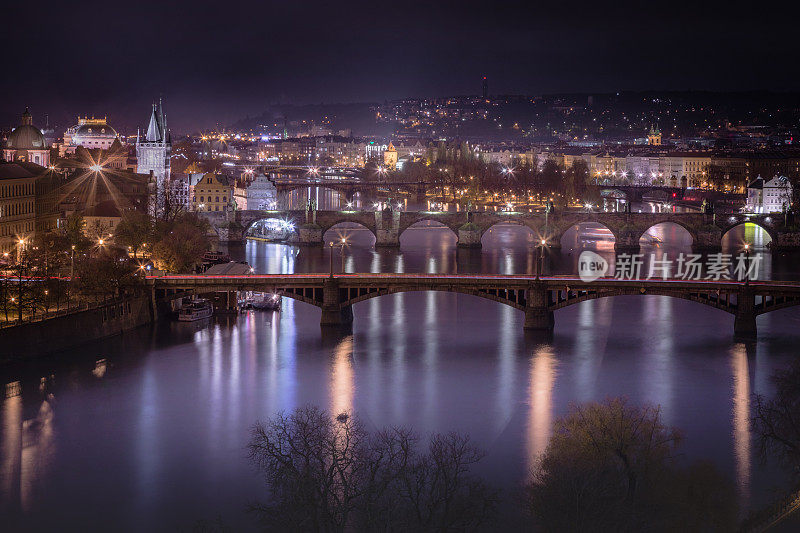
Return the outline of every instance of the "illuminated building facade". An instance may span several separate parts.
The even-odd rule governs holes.
[[[238,182],[234,194],[234,196],[237,207],[242,210],[265,210],[277,208],[277,191],[275,186],[265,174],[261,173],[250,179],[243,179]]]
[[[395,170],[397,165],[398,159],[398,153],[391,141],[383,154],[383,162],[386,167],[391,170]]]
[[[77,147],[81,146],[88,149],[99,149],[106,150],[110,149],[114,142],[118,137],[116,130],[107,123],[107,117],[99,118],[78,117],[78,123],[65,131],[64,136],[64,151],[67,153],[74,153]]]
[[[208,173],[203,176],[202,180],[197,183],[194,188],[193,206],[196,211],[220,211],[225,212],[231,210],[234,204],[233,199],[233,187],[229,184],[227,176],[213,173]]]
[[[36,225],[36,178],[43,169],[34,164],[23,162],[0,163],[0,253],[10,253],[29,242],[35,233]]]
[[[662,142],[662,135],[659,128],[655,127],[656,128],[651,128],[648,134],[647,141],[648,145],[655,146],[661,146]]]

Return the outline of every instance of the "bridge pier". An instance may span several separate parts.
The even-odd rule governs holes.
[[[321,227],[315,224],[303,224],[297,229],[290,242],[293,244],[304,246],[323,246],[323,231]]]
[[[711,252],[720,251],[722,248],[722,241],[723,233],[718,227],[709,227],[696,231],[693,236],[692,251],[697,252]]]
[[[745,285],[740,290],[737,296],[737,304],[734,323],[734,336],[741,337],[754,338],[757,334],[756,316],[755,309],[755,295],[750,285]]]
[[[348,305],[341,305],[338,280],[331,278],[327,278],[323,283],[323,301],[320,327],[338,327],[351,324],[353,320],[352,306]]]
[[[539,282],[527,288],[526,295],[526,301],[524,329],[529,330],[552,331],[554,328],[554,314],[548,307],[548,292],[544,283]]]
[[[641,235],[638,231],[632,230],[626,230],[615,233],[615,241],[614,248],[616,253],[625,253],[634,254],[639,253],[640,247],[640,242],[639,242]]]
[[[475,224],[471,222],[468,222],[460,227],[459,228],[457,234],[458,239],[457,242],[457,247],[466,248],[473,248],[478,249],[482,247],[481,238],[482,234],[480,228]]]
[[[400,247],[399,234],[398,230],[394,229],[378,229],[376,232],[376,240],[375,247]]]
[[[376,233],[376,247],[400,247],[399,232],[400,211],[393,211],[387,208],[375,213]]]

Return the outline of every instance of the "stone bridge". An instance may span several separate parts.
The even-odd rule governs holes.
[[[415,291],[444,291],[472,295],[511,306],[525,313],[525,329],[552,330],[554,326],[554,311],[584,301],[606,297],[629,295],[658,295],[684,299],[733,314],[735,335],[753,336],[757,333],[756,315],[800,304],[800,283],[770,281],[746,283],[719,281],[633,280],[602,279],[590,282],[571,277],[546,277],[482,275],[390,274],[359,273],[338,275],[318,274],[288,274],[233,276],[173,275],[147,278],[157,298],[192,290],[199,295],[217,292],[255,291],[273,293],[322,308],[321,326],[338,326],[352,322],[352,305],[365,300],[390,294]],[[228,301],[237,301],[229,296]]]
[[[654,225],[669,222],[682,226],[691,237],[694,250],[711,250],[720,249],[725,232],[748,221],[762,227],[771,236],[773,249],[795,249],[800,247],[800,233],[794,228],[784,226],[782,215],[763,215],[679,213],[620,213],[565,211],[548,214],[483,211],[468,212],[409,212],[386,209],[382,211],[264,211],[248,210],[225,212],[201,212],[202,216],[210,222],[215,237],[222,242],[242,242],[248,230],[256,221],[266,219],[281,219],[292,223],[295,228],[289,242],[302,245],[321,245],[326,231],[341,223],[356,223],[368,229],[376,237],[376,246],[399,246],[402,233],[416,223],[426,221],[437,222],[451,229],[456,236],[458,247],[480,247],[482,235],[495,224],[512,223],[530,228],[537,237],[545,239],[548,247],[558,248],[562,237],[567,230],[581,224],[590,223],[600,224],[611,232],[615,240],[615,249],[628,252],[638,250],[640,238]]]

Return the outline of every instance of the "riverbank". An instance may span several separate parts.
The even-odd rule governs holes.
[[[73,348],[89,342],[120,334],[126,331],[155,321],[158,317],[158,311],[149,295],[125,298],[89,309],[5,328],[0,331],[0,364],[48,354],[58,351]]]

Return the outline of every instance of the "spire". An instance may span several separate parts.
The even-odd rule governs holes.
[[[155,104],[153,104],[152,109],[150,120],[146,135],[146,141],[151,142],[159,141],[163,138],[161,134],[161,130],[159,122]]]
[[[22,115],[21,125],[31,125],[32,123],[32,117],[29,111],[29,107],[25,107],[25,111]]]

